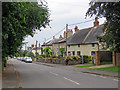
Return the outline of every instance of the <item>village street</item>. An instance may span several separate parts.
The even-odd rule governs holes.
[[[9,61],[11,61],[15,67],[15,68],[19,73],[17,74],[19,79],[19,87],[26,88],[118,88],[118,81],[111,77],[102,77],[98,75],[93,75],[85,73],[78,72],[74,71],[67,70],[59,68],[47,66],[33,63],[28,63],[22,62],[18,60],[14,59],[13,59]]]

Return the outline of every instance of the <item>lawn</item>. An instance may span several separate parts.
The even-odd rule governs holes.
[[[93,65],[88,65],[80,66],[76,66],[76,68],[86,68],[94,66],[97,66],[95,65],[91,64]]]
[[[110,71],[114,71],[118,72],[119,71],[120,73],[120,65],[118,66],[114,66],[102,68],[96,68],[96,70],[101,70]]]

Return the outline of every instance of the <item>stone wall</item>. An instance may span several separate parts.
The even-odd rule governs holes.
[[[64,59],[57,59],[59,58],[54,59],[50,59],[46,58],[47,59],[44,58],[40,58],[42,59],[37,59],[37,62],[50,63],[57,64],[61,64],[65,65],[66,63]],[[81,60],[75,61],[77,60],[69,60],[68,63],[68,65],[74,65],[82,63],[81,62]]]

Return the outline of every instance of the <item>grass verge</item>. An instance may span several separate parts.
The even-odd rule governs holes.
[[[120,65],[118,66],[114,66],[102,68],[96,68],[96,70],[99,70],[110,71],[120,72]]]
[[[83,66],[76,66],[76,68],[89,68],[87,67],[97,66],[95,65],[85,65]]]

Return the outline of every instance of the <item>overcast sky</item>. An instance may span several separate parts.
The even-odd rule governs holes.
[[[45,37],[47,41],[49,37],[50,38],[52,39],[53,36],[64,28],[66,24],[70,25],[71,24],[83,22],[89,20],[94,19],[94,17],[90,18],[91,17],[87,17],[87,19],[85,19],[85,15],[89,7],[89,4],[90,0],[46,0],[48,4],[48,7],[50,11],[50,18],[52,21],[50,23],[51,29],[50,27],[44,28],[46,29],[42,29],[42,31],[37,31],[37,34],[34,35],[34,37],[29,36],[25,38],[25,41],[28,42],[27,46],[31,46],[31,44],[35,44],[36,39],[38,42],[38,43],[42,44],[45,40]],[[77,26],[79,27],[79,29],[87,28],[93,26],[93,21],[90,21],[90,22],[79,24]],[[99,19],[100,24],[103,24],[105,19],[103,18],[101,19]],[[56,36],[54,37],[57,38],[58,38],[60,34],[61,35],[63,36],[63,32],[66,30],[64,29],[63,31]],[[73,29],[74,32],[74,28],[76,25],[73,25],[74,26],[69,26],[69,29]],[[24,50],[24,45],[23,48]]]

